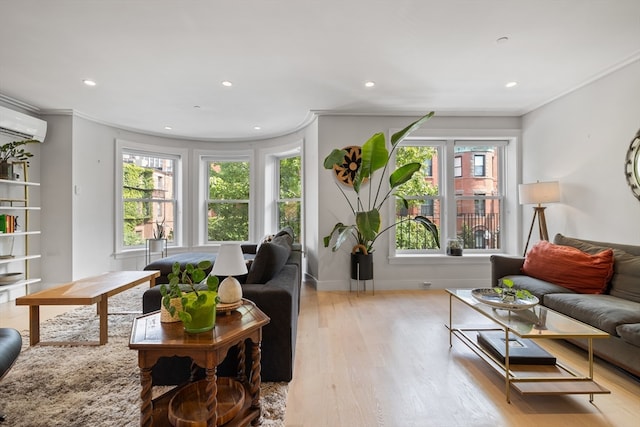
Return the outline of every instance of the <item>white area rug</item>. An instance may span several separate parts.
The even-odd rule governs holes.
[[[109,314],[109,342],[103,346],[43,346],[29,347],[28,331],[21,331],[23,338],[23,349],[14,366],[0,383],[0,411],[7,416],[3,426],[20,427],[87,426],[139,426],[140,385],[136,351],[129,349],[128,345],[132,322],[136,314]],[[41,326],[41,341],[57,341],[98,340],[99,324],[95,306],[84,306],[45,322]],[[262,426],[283,426],[288,388],[288,383],[262,383],[261,396],[263,412]],[[142,293],[149,286],[144,284],[109,299],[109,313],[141,311]]]

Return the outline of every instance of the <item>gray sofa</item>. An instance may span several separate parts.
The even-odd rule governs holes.
[[[636,376],[640,376],[640,246],[584,240],[556,234],[553,244],[574,247],[593,256],[609,248],[613,249],[613,273],[606,289],[601,294],[583,293],[534,277],[523,272],[525,258],[521,257],[498,255],[491,256],[491,277],[493,286],[497,286],[500,279],[507,278],[513,280],[515,287],[528,290],[537,297],[544,306],[602,330],[610,334],[610,338],[593,340],[594,354],[614,364]],[[581,347],[587,348],[586,340],[570,340]]]
[[[238,278],[242,285],[243,297],[254,302],[271,320],[263,329],[261,364],[261,377],[263,381],[291,381],[293,374],[301,282],[301,246],[296,243],[282,244],[282,235],[290,233],[286,230],[278,233],[271,243],[241,245],[246,260],[251,260],[248,275]],[[191,361],[184,358],[171,358],[174,360],[164,360],[157,364],[152,373],[154,384],[159,385],[179,384],[189,378]],[[177,254],[153,262],[146,266],[144,270],[157,270],[161,272],[158,283],[168,283],[167,276],[174,262],[178,262],[183,266],[187,263],[196,263],[205,259],[215,263],[216,254],[198,252]],[[160,284],[144,292],[143,299],[143,313],[159,310],[161,303]],[[235,354],[231,352],[225,361],[218,368],[218,373],[223,376],[232,375],[236,370]]]

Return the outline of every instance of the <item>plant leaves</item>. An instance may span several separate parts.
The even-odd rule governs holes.
[[[356,224],[360,233],[366,241],[370,241],[374,240],[377,234],[380,229],[381,220],[379,211],[377,209],[373,209],[365,212],[358,212],[356,215]]]
[[[404,165],[397,169],[390,175],[389,180],[391,190],[405,183],[410,180],[415,173],[420,170],[422,164],[415,162]]]
[[[439,232],[436,224],[424,216],[416,216],[413,220],[418,223],[422,225],[431,233],[434,238],[437,247],[440,248],[440,243]]]
[[[370,178],[373,173],[374,172],[384,167],[387,163],[389,154],[386,145],[385,134],[380,132],[373,135],[369,140],[365,142],[361,149],[361,163],[355,178],[354,181],[354,189],[358,192],[361,183]]]
[[[341,164],[344,162],[344,158],[347,154],[347,151],[343,149],[334,149],[325,159],[323,164],[325,169],[332,169],[335,164]]]
[[[427,114],[409,125],[400,131],[393,134],[391,138],[391,142],[392,146],[396,145],[400,142],[407,136],[413,132],[434,115],[433,110]]]

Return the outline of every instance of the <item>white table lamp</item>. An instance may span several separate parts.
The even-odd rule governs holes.
[[[530,204],[537,204],[534,207],[534,213],[523,255],[526,256],[528,246],[536,219],[538,217],[540,240],[549,240],[546,223],[545,212],[546,207],[542,206],[542,203],[552,203],[560,201],[560,195],[559,184],[556,180],[551,182],[539,182],[528,184],[519,184],[519,200],[521,205]]]
[[[211,274],[218,276],[227,276],[220,284],[218,288],[218,294],[220,298],[220,302],[226,304],[235,303],[241,300],[242,296],[242,288],[239,282],[233,276],[241,275],[247,273],[247,267],[242,252],[240,244],[222,244],[218,252]]]

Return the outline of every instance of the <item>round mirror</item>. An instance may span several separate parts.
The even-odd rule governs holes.
[[[639,129],[631,143],[625,161],[625,174],[632,191],[636,198],[640,199],[640,131]]]

